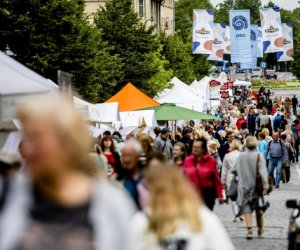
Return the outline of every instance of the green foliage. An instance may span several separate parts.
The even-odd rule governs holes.
[[[95,17],[95,23],[97,28],[103,30],[102,39],[114,47],[110,52],[113,55],[119,55],[123,63],[122,69],[124,73],[124,77],[120,79],[116,89],[119,89],[124,86],[127,82],[131,82],[149,94],[153,96],[165,86],[166,86],[172,75],[172,71],[165,71],[164,67],[167,63],[161,54],[161,48],[158,37],[155,34],[153,26],[148,28],[146,24],[141,22],[137,14],[133,9],[131,0],[108,0],[106,3],[105,8],[101,8],[97,13]],[[163,72],[165,72],[164,77],[161,77]]]
[[[0,49],[3,49],[7,43],[16,55],[16,59],[46,77],[56,81],[58,69],[74,74],[75,86],[77,91],[87,99],[92,102],[98,102],[105,97],[99,94],[103,93],[102,89],[110,89],[116,85],[116,79],[122,77],[119,69],[121,62],[118,56],[110,56],[111,45],[101,40],[101,32],[95,28],[91,27],[83,13],[84,9],[84,1],[78,0],[46,0],[42,1],[30,0],[17,1],[15,0],[6,0],[1,2],[0,13]]]
[[[297,38],[296,36],[295,42],[294,57],[294,61],[292,63],[292,71],[295,76],[299,79],[300,79],[300,36],[298,36]]]

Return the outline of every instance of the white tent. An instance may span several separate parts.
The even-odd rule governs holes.
[[[251,82],[247,81],[244,81],[238,80],[234,82],[233,85],[234,86],[246,86],[244,87],[248,86],[251,86]]]
[[[198,95],[195,90],[181,81],[176,77],[174,77],[171,81],[172,85],[173,85],[170,89],[166,89],[160,93],[158,95],[155,99],[159,102],[163,104],[164,103],[173,103],[177,105],[178,106],[191,109],[198,111],[202,111],[203,109],[204,98]]]
[[[15,128],[12,122],[16,108],[33,95],[41,94],[45,94],[51,92],[58,92],[58,87],[49,80],[43,77],[2,52],[0,52],[0,77],[1,75],[0,84],[0,129],[15,129]]]
[[[209,87],[209,83],[211,80],[211,78],[207,76],[206,76],[199,80],[200,81],[194,80],[190,86],[191,88],[195,90],[198,95],[204,100],[203,105],[203,110],[207,110],[209,108],[210,100]]]
[[[97,104],[95,105],[98,112],[100,116],[100,121],[104,123],[114,123],[121,120],[120,119],[119,115],[118,106],[119,104],[116,102],[112,102],[114,103],[105,103]]]
[[[81,113],[84,118],[90,121],[96,122],[100,122],[101,121],[99,112],[98,111],[96,105],[90,103],[75,96],[74,95],[73,100],[75,109],[76,109]]]
[[[122,125],[123,128],[130,127],[138,127],[142,126],[153,127],[157,126],[157,123],[154,110],[142,110],[140,111],[124,112],[120,112],[120,117]]]

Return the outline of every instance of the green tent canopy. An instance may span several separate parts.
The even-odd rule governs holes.
[[[184,108],[177,106],[174,104],[161,104],[160,106],[152,107],[144,109],[142,110],[154,110],[155,112],[156,119],[161,121],[184,120],[218,120],[221,119],[215,116],[209,115],[202,112],[198,112],[190,109]]]

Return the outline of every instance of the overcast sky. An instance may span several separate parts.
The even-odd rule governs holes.
[[[300,6],[297,0],[272,0],[272,2],[273,2],[279,6],[280,7],[287,9],[293,9],[299,7],[300,7]],[[211,2],[214,6],[215,5],[219,3],[223,2],[223,0],[211,0]],[[262,0],[263,5],[268,3],[270,1],[268,0]]]

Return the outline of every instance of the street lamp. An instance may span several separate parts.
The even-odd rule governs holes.
[[[10,49],[9,45],[7,44],[4,50],[4,52],[7,56],[14,57],[15,55]]]

